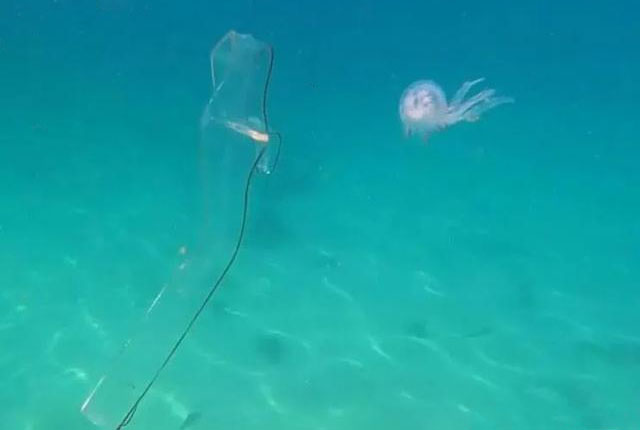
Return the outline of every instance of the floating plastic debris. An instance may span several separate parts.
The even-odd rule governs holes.
[[[271,160],[268,153],[273,143],[280,144],[280,135],[270,131],[266,108],[266,100],[273,63],[273,54],[271,46],[248,35],[230,31],[215,46],[211,53],[213,92],[202,117],[203,136],[208,133],[214,137],[207,147],[208,160],[204,183],[206,195],[213,196],[210,206],[214,228],[204,227],[194,251],[185,245],[179,248],[173,276],[154,298],[150,298],[150,304],[136,333],[124,343],[122,351],[108,372],[101,377],[82,405],[81,411],[94,424],[104,429],[121,430],[136,419],[135,428],[158,428],[176,422],[175,428],[187,429],[196,426],[203,418],[202,409],[192,409],[192,403],[202,402],[202,390],[185,400],[178,401],[172,391],[184,388],[162,382],[170,388],[154,386],[232,267],[241,247],[246,227],[251,184],[257,172],[270,174],[277,159]],[[166,398],[172,399],[173,408],[166,405]]]

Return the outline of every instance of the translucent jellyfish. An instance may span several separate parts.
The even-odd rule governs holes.
[[[447,103],[445,93],[437,83],[429,80],[416,81],[406,88],[401,97],[399,105],[399,114],[404,127],[405,136],[419,135],[426,141],[432,133],[461,121],[473,122],[478,120],[481,114],[488,110],[501,104],[513,102],[513,98],[505,97],[495,97],[495,89],[486,89],[469,98],[464,99],[472,86],[483,81],[484,77],[476,80],[465,82],[457,91],[451,101]]]

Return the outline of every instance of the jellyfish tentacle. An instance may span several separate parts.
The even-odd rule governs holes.
[[[463,103],[456,107],[457,108],[449,113],[449,122],[453,123],[461,121],[466,121],[473,122],[478,120],[480,114],[498,105],[514,101],[513,99],[506,97],[494,97],[495,93],[496,93],[494,89],[485,89],[467,100]]]
[[[461,103],[468,92],[473,86],[485,80],[486,78],[482,77],[471,81],[465,81],[462,85],[457,91],[453,97],[449,105],[449,109],[455,109]]]
[[[464,120],[469,122],[473,122],[478,120],[481,114],[501,104],[510,103],[514,102],[513,98],[507,97],[491,97],[472,107],[466,111],[463,115]]]
[[[405,126],[404,129],[404,133],[405,137],[411,137],[413,133],[412,134],[412,130],[409,126]]]
[[[456,110],[460,117],[467,111],[473,107],[486,101],[492,98],[496,91],[492,89],[486,89],[468,99],[459,105]]]

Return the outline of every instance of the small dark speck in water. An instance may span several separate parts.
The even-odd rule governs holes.
[[[286,350],[283,340],[280,336],[272,334],[263,334],[258,337],[255,345],[257,353],[269,363],[275,365],[280,364],[284,359]]]
[[[429,329],[428,324],[422,321],[412,321],[405,325],[405,334],[409,336],[421,339],[433,339],[436,335],[431,331]],[[478,338],[491,335],[495,331],[489,327],[481,327],[475,330],[471,330],[465,333],[451,335],[451,336],[469,339]],[[447,337],[449,336],[441,334],[437,337]]]
[[[426,339],[431,337],[431,333],[428,331],[427,324],[421,321],[413,321],[406,324],[405,329],[405,333],[410,336],[421,339]]]

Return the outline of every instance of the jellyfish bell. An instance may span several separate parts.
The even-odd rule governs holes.
[[[404,126],[405,135],[410,136],[415,134],[420,135],[425,139],[434,131],[438,129],[443,122],[443,118],[446,113],[447,104],[444,92],[435,82],[428,80],[421,80],[411,84],[403,93],[400,100],[399,109],[399,114]]]
[[[461,121],[474,122],[478,120],[481,114],[492,108],[501,104],[513,102],[513,98],[505,97],[496,97],[494,89],[486,89],[467,99],[464,98],[472,87],[485,79],[482,78],[465,82],[457,91],[449,103],[448,103],[444,92],[438,84],[429,80],[422,80],[414,82],[405,89],[401,96],[399,104],[399,115],[403,124],[405,136],[420,135],[425,142],[432,133]]]

